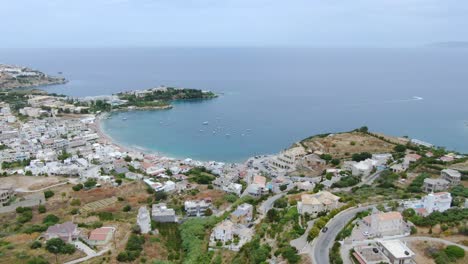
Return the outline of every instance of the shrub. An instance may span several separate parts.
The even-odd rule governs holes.
[[[131,206],[127,204],[127,205],[124,206],[122,210],[124,211],[122,212],[129,212],[131,210]]]
[[[406,147],[406,146],[399,144],[395,146],[394,149],[396,152],[405,152],[407,148]]]
[[[53,195],[54,197],[54,192],[50,190],[46,190],[48,191],[44,191],[44,195],[46,199],[51,198]]]
[[[39,205],[38,210],[39,213],[45,213],[46,212],[46,208],[45,205]]]
[[[50,253],[57,254],[73,254],[76,250],[74,246],[69,244],[67,244],[62,240],[59,238],[52,238],[46,242],[46,248]]]
[[[368,152],[362,152],[360,153],[356,153],[352,155],[352,160],[358,162],[368,159],[372,157],[372,154]]]
[[[35,242],[31,243],[30,248],[33,249],[41,248],[42,246],[42,245],[40,241],[33,241]]]
[[[465,254],[465,250],[460,247],[455,245],[448,245],[444,250],[444,251],[448,257],[452,260],[454,260],[464,258]]]
[[[81,201],[78,199],[73,199],[70,204],[70,205],[75,206],[80,206],[81,205]]]
[[[59,222],[60,219],[55,215],[51,214],[47,215],[43,220],[43,223],[47,225],[53,225]]]
[[[73,186],[72,189],[75,191],[79,191],[84,188],[83,184],[79,183],[79,184]]]

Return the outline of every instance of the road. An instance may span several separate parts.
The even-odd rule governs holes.
[[[260,206],[258,211],[262,214],[265,215],[269,210],[273,208],[273,205],[276,200],[280,198],[285,194],[283,193],[279,193],[269,198],[263,202]]]
[[[311,245],[310,249],[308,253],[314,264],[322,264],[329,263],[329,251],[333,245],[338,234],[342,229],[356,214],[356,213],[361,212],[373,207],[373,205],[355,208],[354,208],[343,211],[337,215],[327,223],[328,231],[324,233],[320,232],[319,237],[315,238]]]
[[[55,187],[67,184],[69,182],[67,181],[59,183],[49,186],[36,190],[28,190],[23,188],[19,188],[15,189],[16,192],[29,193],[41,192],[42,191]]]

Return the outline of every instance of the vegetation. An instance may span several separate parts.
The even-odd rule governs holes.
[[[46,199],[53,197],[55,193],[53,191],[49,190],[45,191],[44,190],[44,195]]]
[[[31,159],[26,159],[24,160],[9,162],[6,161],[2,162],[2,168],[3,170],[16,168],[28,166],[30,165]]]
[[[354,153],[352,156],[352,160],[356,162],[360,162],[361,161],[372,158],[372,154],[368,152],[363,152],[359,153]]]
[[[205,167],[198,167],[190,170],[187,174],[188,174],[190,178],[189,179],[190,181],[195,182],[199,184],[211,184],[211,183],[216,177],[209,172]]]
[[[232,263],[235,264],[249,264],[266,263],[266,260],[269,258],[271,249],[270,245],[266,244],[261,244],[259,238],[257,238],[247,243],[242,247],[237,255],[234,259]]]
[[[377,180],[378,186],[384,188],[396,188],[394,184],[394,183],[399,177],[399,175],[392,172],[388,170],[382,172]]]
[[[417,176],[407,188],[407,191],[410,192],[414,193],[418,193],[422,192],[422,188],[424,181],[424,179],[429,178],[430,178],[430,175],[426,173],[421,173],[421,174]]]
[[[131,262],[135,260],[140,256],[141,252],[143,249],[143,244],[145,243],[145,239],[143,236],[135,234],[131,234],[127,242],[126,246],[125,251],[119,253],[117,257],[117,260],[121,262]]]
[[[185,254],[184,263],[209,263],[211,259],[211,255],[206,253],[205,238],[208,234],[207,235],[207,230],[211,229],[215,225],[216,221],[216,217],[210,217],[208,218],[197,218],[189,219],[180,225],[179,229],[182,242],[182,248]]]
[[[443,212],[436,211],[425,217],[420,216],[418,215],[414,215],[408,218],[411,222],[418,226],[433,226],[437,224],[441,224],[445,223],[456,224],[468,219],[468,209],[455,208],[451,208]]]
[[[73,186],[72,189],[75,191],[81,191],[79,190],[83,189],[84,185],[80,183],[78,184]]]
[[[47,225],[48,226],[53,225],[58,223],[60,219],[55,215],[51,214],[47,215],[43,220],[43,224]]]
[[[96,179],[90,178],[89,179],[88,178],[84,184],[84,187],[89,189],[90,188],[94,187],[94,185],[95,187],[97,183]]]
[[[340,180],[332,184],[331,188],[341,188],[353,186],[357,184],[361,181],[360,178],[361,177],[351,175],[340,178]]]
[[[73,254],[76,250],[74,246],[70,244],[65,243],[62,239],[58,238],[52,238],[47,241],[45,247],[48,252],[55,254]]]

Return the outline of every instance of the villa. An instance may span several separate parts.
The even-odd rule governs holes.
[[[157,222],[166,223],[171,222],[175,223],[179,221],[178,220],[174,209],[170,208],[167,208],[166,204],[162,203],[158,203],[160,204],[153,204],[152,209],[152,219]]]
[[[336,196],[331,193],[327,191],[321,191],[315,194],[305,194],[301,195],[301,201],[297,202],[298,211],[301,215],[307,213],[314,216],[320,212],[327,211],[337,208],[339,204],[340,197]]]
[[[186,201],[184,202],[184,206],[187,216],[198,216],[196,217],[204,216],[207,210],[211,208],[211,202],[208,198],[203,200],[192,200]]]
[[[253,206],[249,204],[245,203],[240,205],[239,205],[233,213],[231,213],[230,217],[231,221],[237,224],[248,225],[253,219]]]
[[[80,232],[77,228],[77,225],[72,222],[69,221],[62,224],[57,224],[49,227],[43,236],[47,240],[54,238],[59,238],[63,240],[64,242],[68,242],[69,243],[78,239]]]
[[[373,214],[366,216],[363,220],[364,225],[368,228],[368,234],[372,234],[372,235],[377,237],[386,236],[400,235],[404,234],[407,230],[406,224],[404,222],[401,213],[397,212],[379,212],[374,208]]]
[[[450,185],[453,186],[460,184],[461,178],[461,174],[459,171],[451,169],[445,169],[441,171],[441,178],[449,182]]]
[[[450,185],[450,184],[447,180],[443,179],[435,179],[427,178],[425,179],[424,180],[423,187],[423,191],[428,193],[437,192],[443,191],[448,189]]]

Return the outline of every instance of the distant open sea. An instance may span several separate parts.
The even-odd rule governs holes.
[[[227,48],[108,48],[98,49],[0,49],[0,63],[24,65],[55,75],[60,71],[70,82],[64,85],[50,86],[47,91],[76,96],[101,95],[127,90],[148,88],[163,85],[211,90],[222,95],[218,99],[203,101],[175,102],[175,109],[160,111],[141,111],[117,113],[103,123],[104,130],[114,139],[124,145],[152,150],[175,157],[238,162],[257,154],[275,153],[306,137],[319,133],[345,131],[366,125],[372,130],[396,136],[405,135],[462,152],[468,153],[468,49],[421,48],[417,49],[349,49]]]

